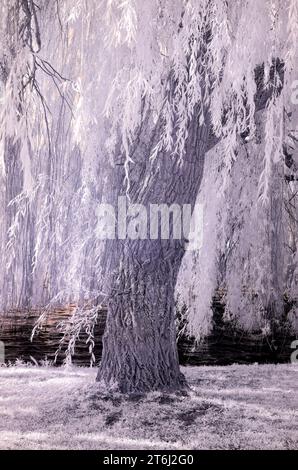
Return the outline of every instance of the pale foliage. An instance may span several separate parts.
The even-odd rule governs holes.
[[[112,165],[112,155],[119,153],[125,156],[126,189],[129,193],[131,167],[134,163],[131,150],[138,129],[148,115],[153,123],[161,122],[160,137],[151,155],[144,156],[150,162],[162,157],[165,149],[183,163],[188,126],[196,108],[199,112],[198,125],[210,117],[214,132],[223,142],[218,150],[221,154],[223,187],[227,187],[236,156],[238,134],[248,132],[247,140],[253,139],[256,131],[254,95],[256,91],[255,72],[256,65],[265,64],[264,87],[268,86],[270,68],[277,56],[286,61],[284,87],[288,89],[296,70],[297,4],[295,0],[280,1],[266,0],[151,0],[83,0],[56,2],[41,2],[38,16],[43,48],[38,52],[19,42],[7,28],[9,11],[16,1],[10,0],[1,4],[0,37],[3,45],[1,58],[7,73],[1,84],[0,139],[1,228],[0,245],[6,272],[1,272],[1,310],[24,305],[40,306],[73,302],[84,308],[91,303],[97,304],[99,295],[103,295],[100,276],[103,245],[95,236],[96,207],[109,193],[107,173]],[[260,180],[259,192],[265,205],[269,198],[272,164],[278,161],[283,140],[283,109],[289,93],[274,93],[266,106],[265,149],[259,156]],[[9,152],[14,152],[16,168],[14,178],[20,182],[12,187],[7,159]],[[33,74],[38,87],[29,86],[24,89],[20,100],[21,83]],[[212,280],[216,275],[207,267],[213,249],[210,244],[204,260]],[[192,320],[205,335],[207,329],[198,318]],[[16,42],[17,46],[13,54],[9,42]],[[211,321],[205,306],[201,314]],[[275,74],[277,91],[279,75]],[[11,198],[9,212],[5,207]],[[207,298],[199,300],[207,305]]]

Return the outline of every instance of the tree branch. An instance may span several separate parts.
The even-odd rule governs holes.
[[[264,64],[256,67],[255,72],[255,78],[257,90],[254,98],[255,104],[255,111],[256,113],[266,108],[267,103],[272,96],[274,92],[277,92],[277,95],[280,94],[283,86],[284,78],[284,62],[277,58],[278,59],[274,60],[269,73],[269,79],[267,84],[264,83],[265,75],[265,68]],[[210,131],[207,150],[208,151],[218,144],[221,138],[214,134],[212,127],[210,125]],[[278,75],[279,79],[277,82],[277,76]]]

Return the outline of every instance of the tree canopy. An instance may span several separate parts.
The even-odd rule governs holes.
[[[104,301],[106,293],[105,243],[95,236],[98,201],[109,202],[111,182],[109,175],[120,164],[124,170],[123,193],[130,197],[135,180],[132,175],[141,156],[134,156],[144,128],[152,133],[156,128],[153,147],[141,153],[146,165],[146,173],[139,183],[145,188],[160,170],[163,158],[174,159],[182,168],[188,158],[188,142],[191,121],[208,129],[209,152],[204,164],[205,198],[212,198],[205,217],[217,224],[213,208],[218,206],[218,193],[232,205],[240,197],[242,183],[235,189],[235,177],[249,178],[250,168],[257,168],[252,189],[247,185],[244,205],[249,215],[251,202],[262,209],[253,215],[271,223],[273,194],[277,187],[276,170],[283,163],[285,147],[296,141],[296,113],[289,114],[293,100],[293,84],[297,76],[298,7],[296,0],[102,0],[72,0],[58,1],[8,0],[1,4],[0,40],[2,45],[0,61],[1,82],[0,137],[0,248],[4,269],[0,271],[1,309],[43,307],[45,314],[55,304],[78,304],[78,324],[88,329],[96,319],[98,305]],[[272,262],[272,240],[265,234],[250,251],[250,266],[259,261],[253,277],[255,289],[271,291],[274,280],[264,285],[265,267]],[[206,333],[210,324],[208,299],[201,290],[198,298],[205,299],[205,308],[192,309],[190,316],[191,332],[198,336]],[[201,264],[205,269],[194,289],[201,289],[203,276],[214,287],[211,260],[218,235],[205,240]],[[240,254],[229,270],[230,286],[234,284],[233,270],[241,267]],[[297,269],[297,248],[291,253],[292,273]],[[249,169],[243,154],[250,145]],[[263,146],[251,148],[260,134]],[[263,264],[259,257],[264,242],[266,246]],[[241,242],[243,251],[248,243],[248,237]],[[218,164],[216,171],[212,158],[215,153]],[[257,110],[262,94],[266,98]],[[220,168],[220,181],[215,174]]]

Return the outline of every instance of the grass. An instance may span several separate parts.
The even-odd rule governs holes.
[[[0,368],[0,449],[220,449],[298,449],[297,421],[298,413],[297,385],[298,371],[297,364],[284,365],[238,365],[219,367],[188,367],[183,369],[191,388],[188,394],[166,394],[155,392],[143,395],[122,396],[118,394],[109,395],[99,391],[95,382],[96,370],[76,367],[66,368],[43,367],[19,365],[15,367]]]

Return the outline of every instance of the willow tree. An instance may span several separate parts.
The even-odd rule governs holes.
[[[159,389],[177,389],[185,383],[179,369],[175,335],[174,298],[176,281],[187,243],[187,233],[184,239],[134,239],[128,238],[101,240],[97,229],[97,211],[100,201],[117,207],[118,196],[124,196],[129,204],[141,204],[149,213],[151,204],[195,205],[209,149],[217,145],[221,151],[223,179],[228,178],[235,161],[239,139],[251,140],[255,138],[257,125],[256,115],[262,110],[266,127],[264,155],[256,155],[262,162],[260,176],[260,197],[265,204],[268,198],[273,163],[279,159],[282,142],[284,101],[289,99],[288,86],[292,79],[296,55],[295,44],[297,37],[297,7],[295,2],[200,0],[154,0],[56,1],[9,0],[2,8],[1,29],[2,51],[1,168],[1,183],[5,189],[1,218],[10,229],[1,231],[1,241],[7,267],[0,283],[5,294],[3,308],[14,306],[46,306],[45,312],[56,303],[75,302],[74,327],[75,336],[85,326],[92,348],[94,324],[101,304],[108,307],[103,354],[97,378],[106,386],[126,392]]]

